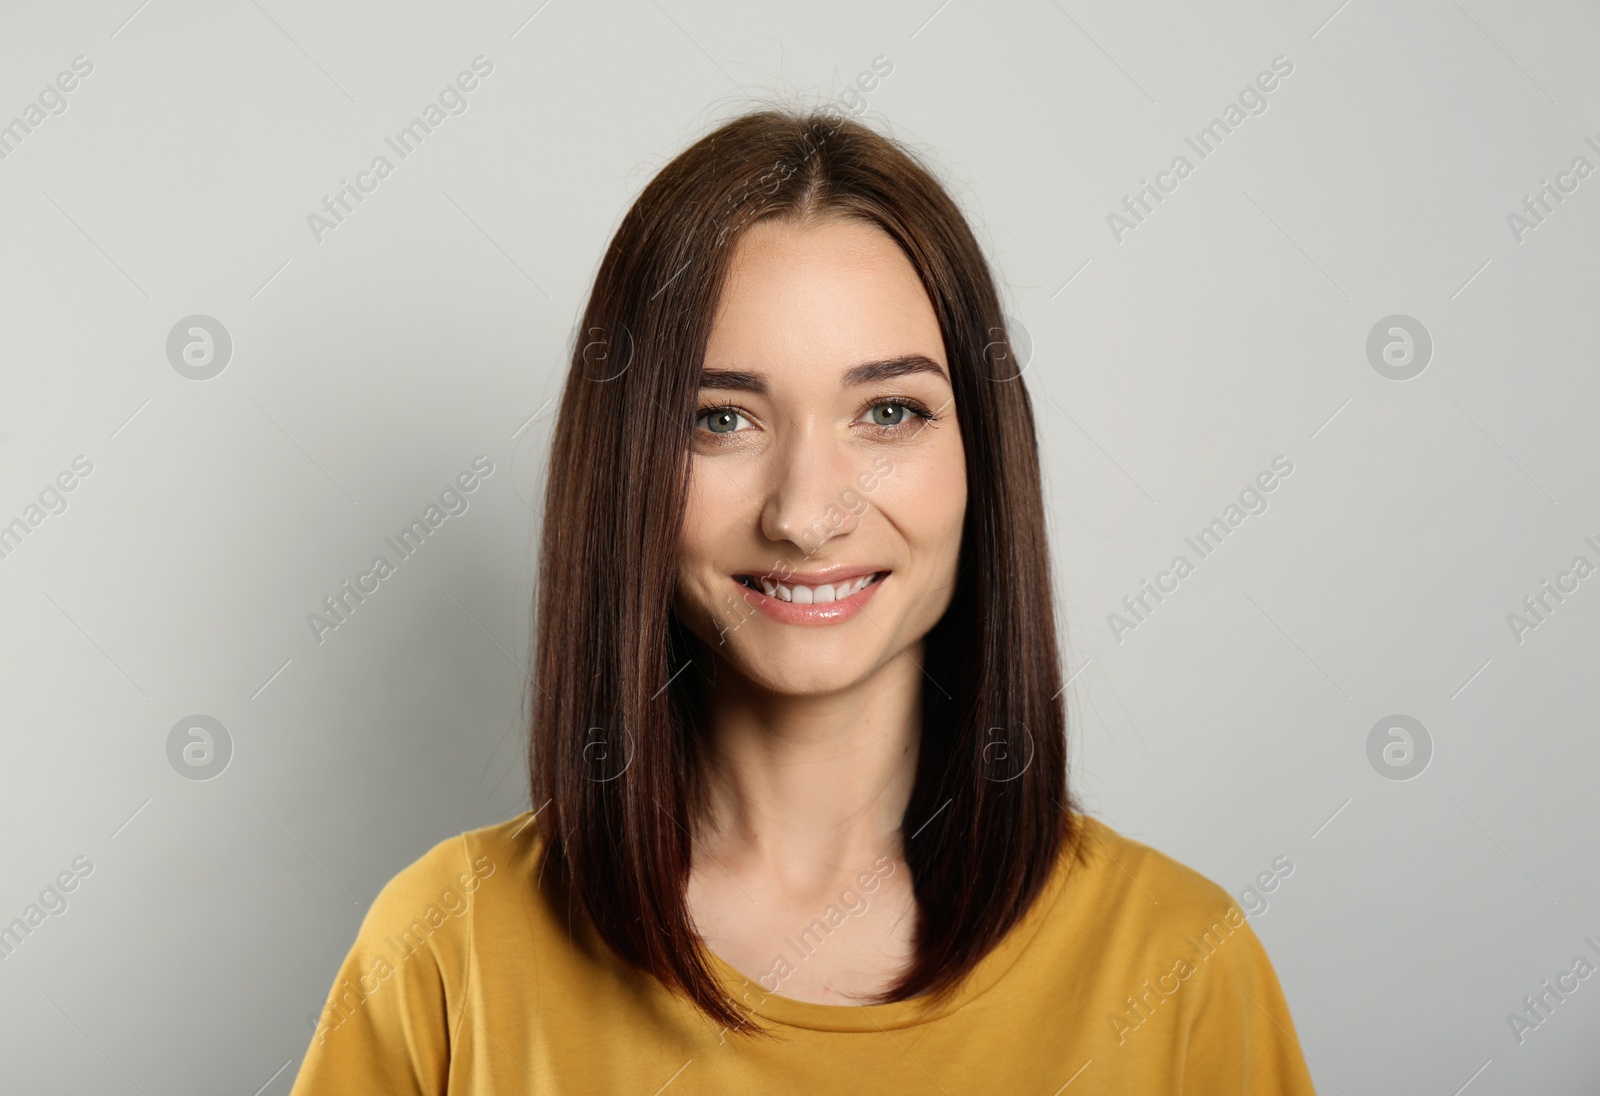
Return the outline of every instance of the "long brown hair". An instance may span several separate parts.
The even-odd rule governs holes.
[[[743,1032],[751,1021],[722,990],[686,905],[704,720],[694,675],[707,673],[709,657],[672,612],[676,552],[689,479],[691,430],[703,356],[733,249],[747,226],[769,218],[853,217],[874,225],[898,242],[926,287],[943,335],[965,453],[969,497],[953,604],[926,637],[919,767],[901,831],[919,909],[912,964],[882,999],[944,998],[1028,911],[1078,826],[1066,779],[1065,721],[1033,411],[1014,359],[992,274],[966,219],[929,170],[900,144],[837,112],[764,108],[736,118],[698,140],[659,171],[624,216],[597,273],[572,353],[556,424],[544,508],[529,758],[532,792],[548,862],[618,958],[685,994],[714,1021]]]

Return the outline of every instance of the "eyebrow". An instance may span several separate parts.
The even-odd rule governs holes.
[[[906,355],[897,357],[865,362],[850,368],[841,379],[841,387],[845,388],[922,373],[930,373],[942,380],[946,379],[943,369],[931,359],[923,355]],[[699,387],[706,389],[747,391],[757,394],[768,394],[769,388],[765,375],[755,371],[719,369],[707,367],[702,370]]]

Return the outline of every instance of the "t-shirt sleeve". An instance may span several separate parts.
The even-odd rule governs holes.
[[[390,880],[375,898],[338,973],[290,1096],[441,1096],[446,1092],[455,1001],[460,1001],[463,958],[470,943],[470,913],[461,880],[471,872],[464,836],[442,842]]]
[[[1247,920],[1242,920],[1230,939],[1206,961],[1207,977],[1187,1040],[1183,1074],[1183,1096],[1315,1096],[1315,1090],[1287,1003],[1268,954]]]

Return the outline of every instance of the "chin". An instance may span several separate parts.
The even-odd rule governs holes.
[[[719,653],[721,659],[732,669],[758,687],[772,693],[789,696],[819,696],[841,692],[859,684],[874,673],[897,652],[893,650],[865,652],[833,640],[783,644],[784,650],[765,649],[757,650],[734,645],[732,639]]]

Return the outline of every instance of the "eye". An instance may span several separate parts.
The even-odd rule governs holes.
[[[695,424],[703,424],[707,431],[714,434],[730,434],[737,431],[737,423],[742,420],[749,424],[742,414],[732,407],[716,407],[703,409],[696,415]]]
[[[892,399],[881,399],[871,404],[857,421],[862,421],[888,436],[897,436],[913,425],[913,420],[922,420],[923,425],[931,424],[940,417],[916,400],[906,397],[897,397]]]
[[[912,413],[910,408],[904,404],[888,401],[875,404],[869,409],[868,417],[873,425],[883,427],[892,427],[900,425],[906,421],[907,414]]]

